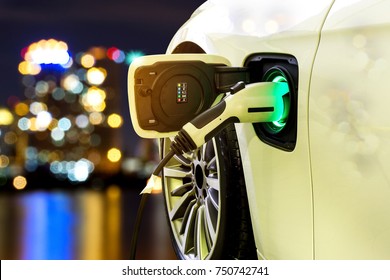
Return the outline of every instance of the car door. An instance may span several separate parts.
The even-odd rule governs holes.
[[[390,1],[384,0],[349,1],[336,0],[323,26],[319,48],[316,57],[311,81],[309,109],[309,131],[313,186],[315,259],[390,259],[390,117],[389,113],[390,95],[390,18],[388,14],[390,7]]]

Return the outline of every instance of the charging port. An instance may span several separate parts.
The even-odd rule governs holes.
[[[264,127],[266,127],[269,132],[275,134],[280,133],[285,127],[286,126],[289,115],[291,102],[291,91],[289,88],[289,92],[283,96],[284,110],[284,111],[283,115],[281,119],[277,121],[266,123],[264,123]],[[264,79],[263,80],[267,82],[277,82],[288,83],[287,79],[285,75],[282,70],[276,67],[275,68],[271,68],[265,75]]]
[[[293,151],[296,145],[297,129],[297,109],[298,87],[298,64],[296,58],[292,56],[283,54],[253,54],[245,61],[245,66],[249,68],[251,83],[260,82],[280,82],[287,83],[289,91],[283,98],[284,106],[285,110],[282,118],[278,121],[263,123],[257,123],[253,124],[256,133],[262,141],[270,145],[286,151]]]

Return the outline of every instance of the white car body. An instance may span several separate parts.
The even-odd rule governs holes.
[[[335,0],[307,1],[259,0],[253,1],[209,0],[177,31],[166,52],[171,54],[182,42],[192,42],[209,54],[216,54],[227,58],[233,66],[242,66],[246,58],[252,53],[272,53],[291,54],[298,60],[299,70],[297,138],[295,149],[289,153],[261,142],[251,124],[236,124],[258,257],[262,259],[390,259],[390,171],[390,118],[389,114],[390,86],[387,81],[390,76],[390,0]]]

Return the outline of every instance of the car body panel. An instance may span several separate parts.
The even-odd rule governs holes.
[[[390,94],[390,39],[390,18],[388,14],[390,7],[390,1],[370,0],[368,1],[350,1],[347,7],[343,1],[336,1],[324,25],[321,37],[321,42],[315,62],[311,84],[309,121],[310,125],[310,140],[314,194],[315,258],[322,259],[390,259],[390,162],[390,147],[387,143],[390,139],[390,119],[389,114]]]
[[[253,53],[283,53],[292,54],[297,58],[300,70],[298,101],[298,135],[297,144],[293,152],[286,152],[264,144],[257,136],[251,124],[240,124],[236,126],[243,163],[252,220],[259,258],[272,259],[313,259],[313,232],[312,193],[307,119],[308,95],[311,67],[318,44],[320,29],[333,1],[293,1],[289,2],[278,0],[269,5],[270,1],[210,1],[203,5],[185,25],[180,29],[172,40],[167,52],[171,53],[182,42],[193,42],[211,54],[216,53],[229,59],[234,67],[243,65],[247,56]],[[303,3],[306,12],[301,12]]]
[[[390,146],[386,144],[390,137],[390,119],[387,115],[390,102],[390,85],[387,81],[390,76],[390,60],[389,19],[390,1],[380,0],[265,1],[254,1],[210,0],[200,7],[175,35],[166,52],[173,53],[177,46],[185,42],[193,42],[209,54],[216,54],[225,57],[235,66],[242,66],[249,55],[256,53],[291,54],[297,59],[299,68],[298,113],[297,144],[292,152],[283,151],[266,144],[259,139],[251,124],[237,124],[236,127],[243,164],[255,239],[259,258],[270,259],[390,259],[390,174]]]

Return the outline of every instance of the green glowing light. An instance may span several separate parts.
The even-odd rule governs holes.
[[[289,113],[290,105],[290,94],[288,93],[283,96],[284,108],[284,112],[282,117],[280,120],[268,123],[266,123],[267,128],[273,133],[278,133],[283,130],[287,123]],[[288,83],[287,79],[283,72],[278,69],[274,69],[270,71],[270,72],[266,74],[265,81],[277,82],[281,82]]]

